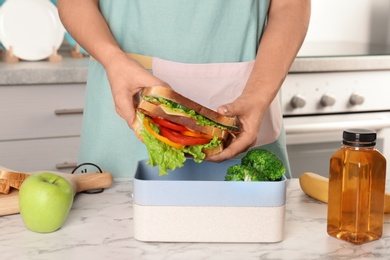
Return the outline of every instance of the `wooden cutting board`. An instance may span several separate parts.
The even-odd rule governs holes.
[[[106,171],[101,172],[94,172],[78,174],[70,174],[58,172],[48,171],[44,172],[50,172],[61,176],[68,180],[72,186],[74,194],[87,190],[106,188],[111,187],[113,180],[112,174]],[[18,198],[19,190],[15,189],[11,189],[10,194],[0,194],[0,216],[20,213],[19,208]],[[0,165],[0,170],[14,171],[6,168]],[[26,174],[33,174],[37,172],[31,172]]]

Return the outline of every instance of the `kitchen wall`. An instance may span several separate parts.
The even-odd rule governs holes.
[[[306,39],[306,43],[315,42],[350,42],[361,43],[384,44],[390,44],[390,0],[312,0],[312,12],[311,21]]]

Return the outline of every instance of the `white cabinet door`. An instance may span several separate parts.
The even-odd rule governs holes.
[[[71,172],[76,164],[80,137],[67,137],[65,138],[56,138],[40,139],[11,141],[0,141],[0,165],[16,171],[39,171],[44,170],[66,172]],[[56,168],[60,165],[69,165],[70,168]]]
[[[66,136],[79,136],[81,131],[82,115],[84,100],[85,84],[59,84],[55,85],[35,85],[13,86],[0,86],[0,141],[57,137]]]

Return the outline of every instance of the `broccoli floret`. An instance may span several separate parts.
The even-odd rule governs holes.
[[[281,160],[274,154],[270,151],[265,149],[258,148],[250,150],[242,159],[240,164],[244,165],[249,166],[254,168],[259,171],[259,173],[263,176],[269,181],[279,181],[282,177],[285,172],[285,166]]]
[[[228,168],[228,169],[225,176],[225,181],[266,181],[267,179],[262,176],[259,171],[252,167],[247,165],[237,164]]]

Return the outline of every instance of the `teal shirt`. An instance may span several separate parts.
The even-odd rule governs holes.
[[[227,62],[247,61],[254,59],[261,35],[264,27],[269,6],[269,0],[193,0],[189,1],[177,0],[169,0],[165,1],[157,0],[138,1],[128,0],[117,0],[113,1],[101,0],[100,4],[102,12],[106,19],[115,38],[126,52],[148,55],[168,60],[190,63]]]
[[[166,0],[100,0],[100,9],[118,43],[125,52],[147,55],[173,61],[189,63],[234,62],[254,60],[266,21],[270,0],[264,0]],[[104,69],[97,61],[91,59],[88,76],[83,124],[80,147],[79,163],[92,162],[109,171],[116,177],[133,177],[138,160],[147,158],[147,152],[145,146],[136,137],[125,121],[116,114],[112,96]],[[284,134],[276,142],[267,146],[287,163],[287,157],[284,140]]]

